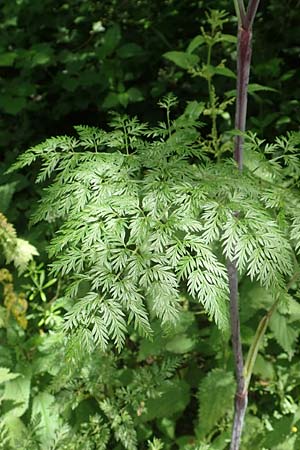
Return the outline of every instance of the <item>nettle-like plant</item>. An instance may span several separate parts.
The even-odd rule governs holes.
[[[300,249],[300,200],[298,191],[300,178],[299,152],[300,132],[295,132],[276,139],[274,143],[267,143],[251,133],[245,134],[246,101],[250,62],[251,28],[259,1],[250,1],[246,12],[242,1],[237,1],[240,28],[239,36],[238,76],[235,157],[226,150],[212,157],[212,147],[201,134],[204,107],[202,103],[190,102],[181,116],[172,118],[172,108],[176,106],[176,99],[170,94],[159,103],[166,112],[166,121],[153,128],[127,116],[112,116],[111,131],[82,126],[75,127],[78,136],[51,138],[25,152],[12,167],[14,171],[41,159],[42,165],[37,182],[49,180],[40,204],[34,216],[34,221],[57,221],[58,230],[49,247],[53,273],[68,276],[69,284],[64,294],[64,301],[68,308],[63,327],[69,338],[69,354],[91,352],[96,348],[106,351],[112,341],[119,351],[124,347],[128,330],[151,338],[153,319],[159,319],[163,328],[172,329],[180,310],[196,304],[224,331],[231,329],[237,379],[237,392],[231,449],[238,449],[247,401],[247,391],[258,348],[272,313],[278,304],[287,298],[286,293],[299,271],[297,256]],[[240,278],[248,278],[264,287],[273,298],[274,304],[260,324],[244,365],[239,325],[238,282]],[[216,136],[213,132],[211,138],[216,144]]]

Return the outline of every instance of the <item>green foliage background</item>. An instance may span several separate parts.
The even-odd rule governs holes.
[[[158,98],[170,91],[174,91],[182,100],[200,98],[207,94],[201,82],[177,71],[163,60],[162,54],[168,51],[183,50],[206,22],[205,10],[212,8],[234,13],[230,1],[156,1],[120,2],[74,1],[66,2],[14,0],[1,3],[0,53],[1,87],[1,148],[10,148],[10,152],[22,150],[48,136],[71,130],[71,126],[81,123],[97,125],[105,123],[107,109],[128,109],[142,115],[142,119],[157,118],[155,107]],[[256,25],[254,48],[253,82],[277,89],[272,96],[256,93],[255,100],[250,102],[250,117],[255,116],[251,123],[253,131],[268,131],[268,135],[295,128],[299,106],[299,88],[294,84],[299,74],[296,61],[299,53],[299,10],[276,0],[272,0],[262,6]],[[235,34],[237,24],[231,18],[226,27],[229,34]],[[235,69],[234,52],[228,57],[231,69]],[[224,90],[224,79],[221,83]]]
[[[299,144],[300,96],[299,75],[300,9],[297,2],[263,1],[255,25],[249,105],[246,174],[239,188],[229,159],[232,146],[236,54],[235,45],[236,23],[231,2],[221,0],[201,1],[55,1],[4,0],[0,7],[0,140],[1,158],[0,213],[0,243],[2,251],[0,329],[0,449],[150,449],[219,450],[228,448],[234,391],[233,365],[228,332],[219,329],[226,323],[224,272],[224,255],[230,254],[233,239],[240,244],[242,337],[245,349],[249,348],[261,317],[268,311],[279,292],[281,301],[278,310],[274,313],[255,366],[242,449],[298,450],[300,446],[299,371],[299,288],[296,276],[286,292],[280,280],[298,270],[299,230]],[[243,200],[244,227],[235,229],[228,212]],[[95,217],[102,217],[104,234],[109,247],[90,251],[99,237]],[[259,240],[250,243],[240,237],[246,231],[247,236],[260,234],[263,242],[260,260],[252,256],[253,245],[260,249]],[[215,275],[213,286],[203,284],[198,256],[206,260],[208,275]],[[99,312],[99,300],[93,294],[100,287],[113,301]],[[6,174],[7,169],[28,146],[30,150],[18,160],[22,172]],[[95,209],[100,178],[104,179],[103,209]],[[130,265],[128,286],[113,277]],[[37,173],[48,194],[36,209],[43,188],[34,183]],[[28,221],[35,210],[35,221],[48,220],[28,227]],[[229,13],[207,15],[208,8]],[[165,210],[172,210],[172,221],[162,215]],[[110,197],[119,195],[118,202],[111,208]],[[18,272],[21,245],[23,275]],[[27,241],[36,246],[40,255],[29,263],[36,251]],[[270,263],[267,251],[278,250]],[[111,110],[121,113],[123,118],[111,117]],[[64,134],[69,136],[46,140],[51,136]],[[206,52],[211,44],[212,56],[209,60]],[[198,192],[205,193],[206,198],[199,201]],[[179,101],[172,96],[161,98],[174,91]],[[206,242],[196,239],[204,232]],[[221,229],[224,245],[218,244]],[[138,280],[144,278],[142,294]],[[279,134],[293,132],[277,140]],[[125,241],[129,251],[121,251]],[[50,243],[50,261],[46,250]],[[37,161],[42,157],[42,171]],[[262,186],[258,197],[255,188]],[[155,298],[165,301],[155,304]]]

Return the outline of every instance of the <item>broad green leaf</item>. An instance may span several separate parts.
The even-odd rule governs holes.
[[[52,60],[53,56],[53,50],[49,44],[41,43],[40,43],[33,46],[30,51],[31,57],[31,66],[36,66],[49,64],[48,63]]]
[[[292,69],[286,72],[279,78],[281,82],[282,81],[286,81],[293,77],[296,73],[297,73],[295,69]]]
[[[137,102],[145,100],[144,99],[143,92],[142,94],[141,90],[135,87],[131,87],[127,92],[126,91],[129,101],[133,102]]]
[[[118,94],[114,92],[109,92],[111,93],[108,93],[104,100],[102,104],[102,106],[104,109],[108,109],[116,107],[118,104],[119,106],[119,98]]]
[[[268,361],[261,355],[259,353],[256,359],[253,371],[254,374],[257,375],[261,376],[263,380],[269,379],[272,381],[275,375],[275,372],[273,364],[269,361]]]
[[[284,316],[276,311],[272,315],[269,324],[270,328],[273,332],[274,336],[278,343],[290,356],[293,352],[295,343],[299,334],[299,331],[293,328],[288,322],[288,317]]]
[[[223,67],[221,67],[217,66],[219,67],[214,67],[213,70],[214,74],[219,75],[225,76],[231,78],[236,78],[236,74],[231,70],[229,68]]]
[[[46,392],[41,392],[33,399],[32,410],[32,420],[39,419],[38,425],[37,434],[41,442],[44,449],[50,448],[51,444],[55,437],[56,432],[60,426],[59,414],[58,409],[58,405],[54,396]]]
[[[0,111],[1,109],[5,112],[9,114],[15,115],[25,108],[27,102],[25,97],[19,96],[21,97],[15,97],[8,94],[4,94],[0,96]]]
[[[292,432],[293,416],[289,414],[288,416],[284,416],[279,419],[273,419],[271,423],[273,430],[266,433],[261,443],[263,447],[270,449],[275,449],[277,445],[286,442],[289,436],[291,436]],[[288,450],[288,447],[285,448]]]
[[[199,35],[192,39],[192,40],[189,44],[187,48],[187,52],[189,53],[193,53],[193,51],[197,49],[197,48],[205,43],[205,38],[201,35]]]
[[[194,326],[197,328],[196,322],[195,320],[195,316],[192,312],[188,311],[181,311],[178,316],[178,320],[177,321],[172,328],[172,331],[171,336],[174,336],[174,334],[182,334],[192,327]]]
[[[186,353],[190,351],[195,347],[196,343],[197,342],[186,335],[178,335],[166,343],[165,349],[173,353],[182,354]]]
[[[175,380],[170,382],[165,386],[161,389],[162,395],[157,399],[149,399],[146,403],[147,412],[141,417],[146,421],[164,417],[169,417],[179,412],[184,410],[188,403],[190,398],[189,389],[189,385],[185,381],[181,380]]]
[[[175,120],[176,127],[184,128],[187,124],[189,121],[193,122],[197,121],[200,115],[201,115],[205,108],[205,106],[204,102],[190,101],[192,102],[188,102],[187,106],[185,109],[184,113]],[[184,130],[185,135],[186,137],[186,133]]]
[[[147,357],[152,356],[150,357],[155,356],[161,354],[163,350],[162,347],[162,341],[164,341],[160,336],[160,339],[157,335],[157,337],[153,338],[153,340],[146,339],[146,338],[141,341],[139,349],[138,358],[139,361],[145,360]]]
[[[190,118],[194,120],[198,119],[204,110],[205,106],[205,103],[203,102],[191,101],[190,103],[189,101],[185,109],[184,114],[189,116]]]
[[[265,432],[265,425],[261,419],[261,418],[253,415],[248,411],[245,418],[245,423],[243,431],[243,442],[245,450],[248,449],[262,449],[261,443],[262,437]]]
[[[279,92],[275,89],[267,86],[265,86],[255,83],[250,83],[248,86],[248,93],[251,95],[253,95],[257,92],[264,91],[275,92]],[[225,96],[228,97],[235,97],[236,95],[236,89],[232,89],[234,90],[227,91],[225,92]]]
[[[295,435],[295,431],[293,434],[278,445],[277,444],[275,448],[274,446],[274,450],[294,450],[299,448],[299,440],[297,443],[297,435]],[[292,428],[293,430],[293,427]]]
[[[64,76],[61,78],[59,78],[59,81],[61,85],[66,91],[73,92],[77,89],[80,84],[80,79],[78,78],[73,77],[69,76]]]
[[[237,36],[233,35],[227,34],[222,33],[219,39],[220,42],[227,42],[236,44],[237,42]]]
[[[275,300],[273,295],[266,289],[260,286],[258,282],[252,282],[247,278],[242,281],[240,288],[240,312],[241,322],[246,322],[257,313],[258,310],[269,310],[273,304]]]
[[[97,50],[97,54],[100,58],[104,58],[111,55],[114,52],[118,45],[121,39],[121,30],[119,26],[120,25],[115,24],[109,28],[105,33],[103,37],[103,43],[101,47]]]
[[[27,97],[34,94],[36,91],[36,85],[33,83],[24,81],[21,83],[19,79],[14,79],[7,87],[7,92],[9,92],[12,96],[21,97]]]
[[[8,435],[10,443],[13,449],[14,448],[20,448],[19,445],[22,441],[28,432],[28,431],[22,420],[18,417],[9,414],[4,417],[4,421],[5,427],[8,431]]]
[[[208,450],[226,450],[228,449],[228,445],[230,441],[231,437],[231,429],[226,429],[228,430],[224,431],[213,440],[212,445],[209,446]]]
[[[169,438],[173,440],[174,440],[175,436],[175,427],[176,423],[174,419],[172,418],[162,418],[158,425],[161,431]]]
[[[16,373],[11,373],[9,369],[4,367],[0,367],[0,384],[3,383],[8,382],[6,381],[12,380],[20,376],[20,374]]]
[[[195,66],[199,61],[199,57],[196,55],[188,53],[177,51],[172,51],[165,53],[163,56],[167,59],[173,62],[178,66],[184,69],[188,69],[191,67]]]
[[[292,322],[300,321],[300,305],[291,295],[290,298],[288,302],[289,323],[294,323]]]
[[[5,67],[12,66],[17,56],[18,55],[14,52],[3,52],[5,53],[0,53],[0,67]]]
[[[261,85],[257,83],[250,83],[248,86],[248,91],[250,94],[253,93],[262,91],[277,92],[278,92],[278,90],[270,87]]]
[[[129,102],[129,97],[127,92],[122,92],[118,94],[118,98],[119,104],[123,106],[125,108],[126,108]]]
[[[276,121],[276,126],[284,125],[290,123],[291,121],[291,117],[286,115],[283,116],[279,119]]]
[[[200,383],[198,395],[199,407],[199,421],[197,430],[200,438],[201,438],[210,433],[210,432],[218,423],[218,422],[224,415],[232,410],[235,387],[235,383],[233,374],[222,369],[215,369],[206,375],[206,376]]]
[[[7,415],[12,415],[15,417],[21,417],[25,413],[28,408],[29,404],[30,389],[31,383],[31,377],[28,375],[22,375],[14,379],[6,382],[5,384],[4,393],[2,399],[5,400],[9,400],[14,402],[14,405],[10,411],[8,411]]]
[[[11,182],[13,183],[8,183],[0,186],[0,211],[4,213],[6,212],[9,206],[17,184],[16,182]]]

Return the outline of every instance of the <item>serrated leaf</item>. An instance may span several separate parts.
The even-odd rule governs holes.
[[[295,343],[299,334],[299,331],[293,328],[288,322],[288,317],[284,316],[276,311],[272,315],[269,324],[270,328],[272,331],[276,340],[281,347],[290,355],[293,353]]]
[[[23,375],[11,380],[6,382],[4,392],[2,399],[5,400],[9,400],[14,402],[14,405],[12,409],[8,411],[7,415],[12,415],[15,417],[21,417],[26,411],[28,409],[30,392],[31,378],[29,375]]]
[[[290,323],[300,321],[300,305],[298,301],[296,300],[291,296],[288,302],[289,324]]]
[[[210,432],[218,423],[218,422],[226,413],[231,411],[233,406],[233,401],[235,390],[235,383],[233,374],[222,369],[214,369],[201,381],[198,394],[199,406],[199,423],[197,429],[200,438],[202,438]]]
[[[265,380],[273,380],[275,373],[274,367],[272,363],[264,358],[262,355],[258,354],[255,363],[253,370],[253,373],[260,376]]]
[[[267,310],[271,308],[275,300],[271,292],[264,288],[257,282],[252,282],[247,278],[241,283],[240,290],[240,314],[241,322],[246,322],[257,313],[258,309]]]
[[[59,416],[58,409],[58,405],[54,396],[46,392],[41,392],[33,399],[32,410],[32,420],[38,420],[38,425],[36,433],[42,445],[45,450],[50,448],[53,441],[54,441],[56,433],[60,426]]]
[[[190,398],[189,389],[189,385],[185,381],[181,380],[175,380],[170,382],[165,386],[161,389],[162,393],[159,399],[159,403],[156,399],[151,399],[146,402],[147,411],[142,417],[144,421],[146,421],[163,417],[169,417],[180,411],[184,410],[188,403]]]
[[[200,58],[196,55],[188,53],[177,51],[169,51],[171,52],[166,52],[163,56],[167,59],[173,62],[178,66],[184,69],[189,69],[187,68],[193,67],[199,62]]]
[[[287,416],[284,416],[279,419],[273,419],[271,423],[273,430],[266,433],[261,443],[264,448],[268,448],[272,449],[276,447],[283,442],[287,441],[287,439],[292,433],[291,429],[292,429],[293,418],[292,414]]]
[[[11,373],[9,369],[8,368],[0,367],[0,384],[6,382],[10,380],[12,380],[20,376],[20,374],[15,373]]]

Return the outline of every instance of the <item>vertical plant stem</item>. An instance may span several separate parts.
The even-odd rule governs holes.
[[[244,28],[240,26],[238,33],[238,56],[237,71],[238,75],[237,80],[237,96],[236,105],[235,124],[235,128],[243,133],[245,132],[246,125],[247,105],[247,96],[249,77],[250,72],[251,52],[252,31]],[[239,170],[242,171],[243,167],[243,148],[244,138],[242,134],[235,137],[235,142],[234,157],[237,162]]]
[[[256,15],[260,0],[250,0],[248,5],[246,18],[248,22],[247,25],[249,29],[252,29],[253,23]]]
[[[237,95],[235,121],[235,128],[243,133],[244,133],[246,126],[247,104],[247,95],[249,79],[251,60],[252,50],[251,46],[252,42],[252,27],[259,3],[260,0],[250,0],[248,6],[246,16],[243,0],[235,0],[235,4],[238,14],[239,21],[237,59]],[[243,147],[244,139],[243,135],[238,135],[235,140],[234,157],[238,164],[239,170],[242,171],[243,167]]]
[[[230,311],[231,327],[232,345],[235,363],[235,367],[237,386],[235,398],[235,411],[230,450],[238,450],[242,432],[245,414],[247,406],[247,389],[245,389],[244,364],[241,340],[239,312],[238,291],[238,274],[236,262],[228,260],[227,263],[227,268],[229,281],[230,299]]]
[[[247,96],[250,70],[251,58],[252,26],[259,2],[259,0],[250,0],[248,6],[246,14],[243,0],[234,0],[238,18],[239,25],[238,34],[237,88],[236,112],[235,117],[235,128],[241,132],[235,139],[234,156],[240,172],[243,170],[243,149],[244,139],[243,134],[246,127],[247,103]],[[235,399],[234,417],[231,441],[230,450],[239,450],[245,415],[247,407],[248,395],[248,385],[247,387],[244,371],[244,363],[241,339],[239,311],[238,270],[236,260],[227,260],[227,267],[229,283],[231,332],[233,350],[237,385]],[[233,213],[238,217],[238,212]]]

